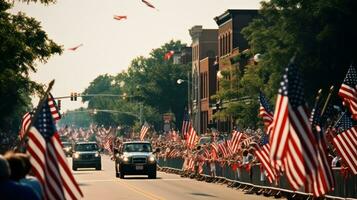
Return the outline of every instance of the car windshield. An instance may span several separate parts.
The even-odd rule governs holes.
[[[77,144],[75,148],[75,151],[97,151],[98,149],[97,144]]]
[[[124,144],[123,148],[123,152],[151,152],[152,150],[151,145],[146,143],[131,143],[127,144]]]
[[[68,142],[64,142],[61,144],[65,147],[70,147],[71,145],[72,144]]]

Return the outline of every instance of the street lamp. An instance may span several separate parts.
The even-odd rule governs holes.
[[[222,79],[223,77],[223,75],[221,71],[218,71],[217,73],[217,77],[218,79]]]
[[[177,80],[177,84],[181,84],[186,81],[182,79],[179,79]],[[187,81],[187,80],[186,80]]]
[[[188,80],[180,79],[179,78],[176,82],[178,83],[176,84],[180,84],[179,85],[183,83],[183,82],[187,82],[187,93],[188,91],[187,98],[187,105],[188,113],[190,113],[191,109],[190,100],[191,96],[190,98],[190,86],[191,82]],[[189,80],[189,72],[188,74],[188,78]]]

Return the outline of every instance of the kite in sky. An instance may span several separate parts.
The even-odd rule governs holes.
[[[145,0],[143,0],[141,1],[147,5],[147,6],[152,8],[158,10],[154,5]]]
[[[79,45],[71,48],[68,48],[68,50],[74,51],[78,49],[80,47],[84,45],[82,44]]]
[[[127,16],[124,16],[114,15],[113,19],[119,20],[126,19],[127,19]]]

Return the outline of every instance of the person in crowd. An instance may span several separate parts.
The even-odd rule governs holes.
[[[34,190],[29,186],[25,185],[23,185],[11,179],[21,177],[17,175],[17,173],[22,173],[18,171],[11,171],[11,169],[15,169],[16,170],[21,169],[21,166],[18,166],[19,164],[22,165],[22,162],[20,158],[16,158],[7,156],[9,158],[5,160],[5,156],[0,155],[0,198],[3,200],[40,200],[40,199],[36,194]]]
[[[35,192],[38,197],[41,198],[43,197],[43,193],[41,185],[38,179],[30,174],[31,168],[30,158],[29,155],[21,153],[16,154],[22,159],[24,166],[24,171],[23,178],[22,178],[19,180],[20,184],[27,185],[29,185]]]

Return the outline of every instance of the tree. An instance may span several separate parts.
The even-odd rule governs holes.
[[[165,60],[164,56],[169,50],[178,51],[185,45],[178,41],[170,41],[159,48],[153,49],[148,58],[141,56],[133,59],[127,71],[121,72],[114,76],[104,75],[98,76],[82,94],[114,94],[121,95],[122,98],[92,97],[85,97],[82,101],[89,101],[88,108],[107,109],[112,109],[120,112],[114,114],[102,113],[100,118],[106,117],[107,123],[124,124],[128,126],[132,126],[139,120],[140,108],[142,105],[142,121],[146,121],[158,127],[162,124],[162,114],[168,112],[173,112],[178,122],[182,121],[184,110],[186,104],[187,94],[186,88],[176,83],[178,79],[186,77],[190,69],[190,65],[185,65],[173,64],[172,60]]]
[[[281,77],[282,71],[287,65],[291,57],[296,56],[295,62],[300,68],[305,80],[306,96],[311,103],[318,88],[328,88],[331,84],[339,87],[350,64],[357,59],[357,55],[354,50],[357,44],[357,36],[356,25],[357,14],[355,11],[357,7],[357,2],[353,0],[333,1],[335,0],[295,0],[291,1],[281,0],[272,0],[268,2],[262,2],[262,8],[260,12],[261,17],[255,20],[247,27],[242,32],[248,40],[254,54],[259,52],[262,56],[262,61],[258,64],[261,68],[261,74],[260,78],[265,85],[264,90],[271,99],[275,98]]]
[[[44,63],[54,54],[59,54],[63,51],[61,47],[49,39],[45,31],[41,28],[40,23],[33,18],[27,17],[24,13],[12,14],[8,11],[12,6],[4,0],[0,0],[0,74],[0,94],[1,98],[0,109],[0,132],[17,132],[23,114],[30,109],[30,95],[36,93],[42,93],[42,86],[29,79],[29,72],[36,72],[37,67],[35,62],[40,62]],[[51,3],[51,0],[42,0],[43,3]]]

